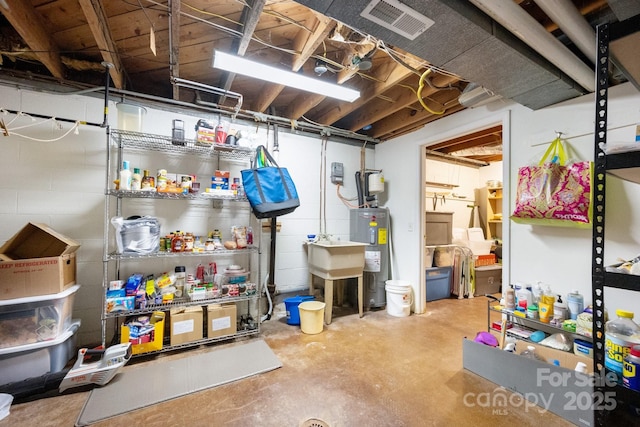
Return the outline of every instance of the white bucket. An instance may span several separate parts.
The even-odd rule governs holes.
[[[410,315],[411,307],[413,301],[412,294],[412,290],[410,282],[405,280],[388,280],[385,282],[386,298],[386,310],[389,315],[397,317],[406,317]]]

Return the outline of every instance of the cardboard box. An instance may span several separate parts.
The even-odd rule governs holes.
[[[126,324],[121,325],[121,343],[132,342],[132,354],[138,354],[161,350],[163,346],[163,342],[165,323],[165,313],[160,311],[154,311],[151,316],[149,324],[153,325],[153,332],[139,337],[134,337],[130,330],[130,327]]]
[[[235,303],[231,303],[229,304],[214,304],[207,306],[207,337],[210,338],[219,337],[227,335],[234,335],[237,331],[237,309]]]
[[[60,293],[76,283],[76,258],[75,253],[81,245],[76,241],[55,231],[45,224],[35,223],[29,223],[0,248],[0,300],[19,298]]]
[[[174,346],[203,339],[203,309],[200,305],[175,309],[170,310],[170,345]]]

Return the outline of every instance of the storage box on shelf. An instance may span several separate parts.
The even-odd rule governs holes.
[[[235,304],[212,304],[207,307],[207,338],[213,338],[236,334],[237,330],[237,308]]]
[[[47,225],[39,223],[28,223],[0,248],[0,300],[51,294],[55,294],[61,292],[75,283],[76,275],[76,252],[80,246],[78,242],[57,232]]]
[[[55,373],[63,370],[70,359],[74,358],[76,347],[76,333],[80,326],[80,320],[74,320],[69,327],[54,339],[10,347],[0,348],[0,385],[23,381],[29,378],[39,377],[48,373]]]
[[[134,318],[127,320],[121,327],[121,343],[131,342],[132,353],[134,355],[151,352],[158,351],[163,348],[163,343],[165,323],[165,313],[160,311],[156,311],[148,318],[148,322],[139,322]]]
[[[183,307],[172,309],[169,314],[170,322],[170,345],[174,346],[200,340],[203,338],[203,308],[200,306],[193,306],[191,307]]]
[[[20,346],[59,338],[71,326],[74,297],[81,285],[74,285],[65,291],[51,295],[45,295],[7,300],[0,300],[0,348]]]
[[[426,236],[425,241],[426,245],[447,245],[452,243],[452,226],[453,212],[445,212],[427,211],[425,214],[425,234]]]
[[[157,320],[152,341],[150,336],[143,337],[133,347],[133,354],[147,354],[259,333],[259,325],[238,329],[236,315],[241,310],[247,310],[245,317],[256,320],[259,316],[259,280],[256,276],[259,260],[259,246],[245,242],[237,248],[216,248],[209,251],[205,246],[190,251],[185,243],[181,251],[156,245],[156,239],[165,239],[159,230],[164,220],[161,210],[157,216],[123,220],[119,231],[110,226],[104,240],[103,280],[105,295],[102,328],[104,345],[106,341],[107,322],[116,322],[122,343],[132,339],[130,328],[122,324],[124,319],[150,315],[157,318],[158,312],[168,314],[167,319]],[[107,184],[113,182],[114,173],[125,155],[135,154],[141,161],[157,161],[164,154],[170,155],[173,161],[200,168],[210,166],[210,176],[219,175],[220,161],[228,161],[232,164],[248,165],[253,152],[250,148],[220,144],[199,145],[191,143],[173,145],[171,137],[118,130],[113,130],[108,136]],[[113,275],[142,272],[155,275],[164,270],[148,271],[145,266],[160,264],[172,272],[175,265],[186,265],[188,274],[190,268],[220,260],[247,267],[246,274],[226,278],[226,288],[216,281],[217,288],[207,288],[203,280],[193,293],[161,293],[156,285],[155,298],[151,292],[139,292],[132,308],[130,294],[127,301],[106,299],[109,282],[122,278]],[[208,192],[206,188],[193,188],[177,192],[154,189],[147,191],[132,191],[109,188],[105,190],[105,222],[110,223],[112,218],[123,218],[122,211],[136,205],[136,199],[145,199],[143,204],[156,203],[183,203],[193,207],[206,206],[212,218],[204,217],[206,230],[213,222],[217,224],[217,209],[228,207],[231,216],[222,211],[223,220],[233,224],[234,211],[239,221],[259,227],[251,215],[246,197],[234,194],[224,195]],[[204,332],[203,317],[210,315],[202,307],[210,304],[224,304],[223,311],[213,310],[211,316],[221,315],[215,325],[209,322]],[[169,331],[163,337],[160,322],[166,323]],[[191,178],[189,169],[177,171]],[[141,251],[135,244],[139,241],[145,241]],[[173,260],[177,260],[173,266],[164,266]],[[248,283],[249,277],[255,277],[255,283]],[[239,246],[241,237],[234,235]],[[223,271],[218,261],[218,273]],[[144,222],[153,218],[153,224]],[[233,205],[236,201],[245,205]],[[215,210],[209,209],[212,202]]]

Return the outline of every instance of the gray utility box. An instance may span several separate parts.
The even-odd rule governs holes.
[[[426,245],[447,245],[452,243],[452,222],[453,212],[443,212],[427,211],[425,223]]]

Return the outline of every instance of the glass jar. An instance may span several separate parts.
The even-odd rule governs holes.
[[[214,240],[212,237],[208,237],[205,243],[205,251],[212,251],[215,249]]]
[[[176,266],[174,270],[175,274],[175,280],[174,285],[176,289],[175,295],[179,298],[183,296],[186,280],[186,270],[185,266]]]
[[[184,237],[184,242],[183,251],[188,252],[192,252],[194,248],[194,244],[195,240],[193,234],[189,232],[188,231]]]

